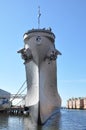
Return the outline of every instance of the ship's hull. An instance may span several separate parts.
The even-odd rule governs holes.
[[[53,115],[53,114],[58,108],[58,113],[61,105],[61,100],[59,94],[57,93],[57,89],[56,85],[57,87],[56,76],[56,62],[54,61],[50,64],[49,65],[47,61],[42,63],[38,68],[37,64],[34,62],[32,61],[30,62],[25,65],[26,67],[27,86],[27,91],[26,102],[26,106],[30,108],[30,114],[32,118],[32,119],[35,123],[39,123],[44,124],[51,115]]]
[[[26,74],[27,84],[27,91],[26,102],[26,106],[30,108],[30,112],[31,116],[34,121],[34,122],[44,124],[47,120],[58,108],[59,111],[61,104],[61,99],[58,93],[57,86],[57,71],[56,62],[56,58],[59,53],[59,51],[56,51],[54,43],[54,38],[55,38],[54,34],[49,31],[43,30],[34,30],[30,31],[24,35],[24,40],[25,44],[24,49],[18,51],[22,53],[22,56],[25,61]]]

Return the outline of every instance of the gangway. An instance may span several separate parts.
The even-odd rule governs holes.
[[[25,101],[25,97],[26,97],[25,91],[27,87],[24,87],[25,84],[26,82],[25,80],[21,87],[19,89],[16,94],[11,94],[11,96],[10,96],[10,100],[13,105],[13,102],[15,102],[15,106],[17,106],[19,104],[19,105],[22,105],[22,102],[24,102]],[[20,104],[21,103],[21,104]]]
[[[11,98],[13,99],[14,98],[25,98],[26,94],[16,94],[18,95],[14,94],[11,94]]]

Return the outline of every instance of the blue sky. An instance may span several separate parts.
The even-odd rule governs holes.
[[[16,93],[21,86],[25,79],[26,78],[24,64],[23,66],[23,61],[20,56],[17,52],[18,50],[24,46],[23,38],[23,34],[28,30],[39,27],[38,26],[37,19],[38,8],[39,4],[41,8],[41,12],[40,27],[42,28],[47,27],[45,28],[51,27],[53,32],[55,33],[56,39],[55,44],[57,49],[61,51],[62,55],[63,56],[58,56],[57,63],[57,75],[58,89],[62,99],[62,105],[66,105],[66,101],[68,98],[75,97],[82,97],[86,96],[86,0],[52,0],[54,1],[49,0],[45,1],[45,0],[6,0],[1,0],[0,3],[0,88],[10,92],[12,93]]]

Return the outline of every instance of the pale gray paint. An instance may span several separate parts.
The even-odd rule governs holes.
[[[55,39],[55,35],[50,31],[52,30],[35,29],[37,30],[31,30],[24,34],[24,40],[25,44],[23,49],[19,51],[22,55],[22,57],[25,61],[26,74],[27,82],[27,91],[26,102],[26,106],[30,107],[32,119],[34,116],[34,119],[37,123],[38,119],[38,113],[40,116],[41,122],[44,123],[52,114],[57,108],[59,109],[61,105],[61,99],[58,93],[57,86],[57,74],[56,59],[58,54],[62,54],[60,52],[55,49],[54,41]]]

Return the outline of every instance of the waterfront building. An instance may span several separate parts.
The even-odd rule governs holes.
[[[83,102],[83,98],[77,98],[76,103],[76,109],[83,109],[84,105]]]
[[[86,108],[86,96],[83,100],[84,108],[85,110]]]
[[[73,108],[73,101],[74,100],[70,99],[68,101],[68,108],[71,109]]]
[[[11,94],[8,92],[1,89],[0,90],[0,110],[4,109],[5,108],[9,108],[11,104],[10,102],[10,98]]]
[[[69,108],[69,100],[67,100],[67,104],[66,107]]]
[[[76,109],[76,102],[77,98],[74,99],[73,97],[72,101],[73,107],[72,105],[73,109]]]
[[[70,109],[86,109],[86,98],[72,98],[68,100],[67,101],[67,108]]]

